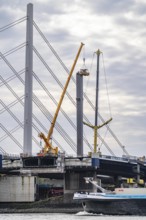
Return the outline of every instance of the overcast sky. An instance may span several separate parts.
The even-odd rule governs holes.
[[[34,13],[34,20],[40,28],[48,40],[53,46],[67,67],[70,69],[78,49],[81,41],[85,43],[85,47],[79,60],[77,68],[81,68],[83,63],[81,59],[86,58],[85,66],[93,73],[96,65],[96,59],[92,60],[94,52],[99,49],[103,52],[104,62],[110,102],[111,112],[113,119],[110,126],[113,131],[120,141],[126,148],[130,155],[139,156],[146,155],[146,51],[145,47],[146,43],[146,0],[60,0],[56,1],[52,0],[35,0],[31,1],[23,0],[0,0],[0,28],[20,18],[26,16],[26,8],[28,3],[33,3]],[[20,44],[25,42],[25,27],[22,23],[20,26],[0,33],[0,51],[3,53]],[[99,104],[100,114],[104,116],[105,120],[109,120],[110,114],[105,111],[108,105],[104,103],[106,93],[101,85],[100,99],[101,103]],[[86,78],[84,85],[88,85],[85,89],[90,97],[93,94],[95,78],[96,76],[92,73],[87,81]],[[19,54],[16,58],[12,57],[8,58],[11,63],[18,71],[24,68],[24,63],[19,61]],[[123,155],[121,150],[109,135],[107,142],[109,141],[111,149],[118,155]],[[6,103],[6,100],[13,101],[5,87],[3,85],[1,88],[2,101]],[[1,61],[1,72],[3,78],[7,79],[11,74]],[[89,142],[93,142],[93,132],[88,128],[85,135]],[[84,102],[85,111],[92,122],[94,114],[86,106]],[[46,53],[44,47],[39,46],[39,37],[36,35],[34,40],[40,51]],[[48,80],[42,68],[37,64],[36,72],[42,72],[43,77]],[[59,98],[60,91],[56,88],[56,84],[52,82],[51,87],[53,91],[57,90]],[[68,109],[68,114],[74,114],[68,106],[67,104],[64,109]],[[18,89],[21,94],[21,85]],[[95,97],[91,97],[93,103]],[[4,130],[0,133],[4,136]],[[47,56],[47,59],[52,59],[51,57]],[[101,68],[102,74],[105,70]],[[0,143],[2,148],[4,143]],[[2,121],[5,120],[3,115]],[[103,152],[104,154],[104,147],[102,147]],[[25,56],[22,55],[24,61]],[[101,63],[103,62],[101,55]],[[9,144],[5,142],[5,146]],[[25,54],[25,51],[20,52]],[[7,127],[9,125],[3,124]]]

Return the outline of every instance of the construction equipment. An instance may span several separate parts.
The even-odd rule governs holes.
[[[56,121],[61,105],[65,94],[69,83],[73,72],[77,62],[79,56],[81,51],[84,44],[82,42],[80,46],[77,54],[71,69],[68,77],[64,88],[62,92],[62,94],[59,101],[55,114],[51,123],[51,126],[47,137],[42,133],[41,132],[38,136],[42,139],[44,140],[45,144],[43,148],[39,154],[38,152],[38,156],[44,156],[48,154],[57,155],[58,153],[58,147],[53,147],[51,142],[53,131]]]
[[[95,52],[97,55],[97,69],[96,74],[97,72],[96,81],[96,92],[95,107],[95,123],[94,125],[88,124],[90,123],[83,122],[84,124],[93,129],[94,129],[94,154],[98,153],[96,154],[100,155],[101,154],[100,150],[99,146],[97,151],[97,147],[98,145],[97,143],[98,129],[104,126],[105,125],[106,125],[113,119],[111,118],[107,121],[102,124],[103,125],[98,125],[98,102],[99,96],[98,98],[99,94],[99,59],[101,53],[102,53],[98,48],[97,52]]]

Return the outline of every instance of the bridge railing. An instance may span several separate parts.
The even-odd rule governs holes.
[[[21,168],[22,166],[22,164],[20,160],[13,160],[15,161],[7,160],[3,160],[2,167],[3,169],[14,168]]]
[[[20,155],[14,154],[2,154],[2,160],[19,160],[20,159]]]
[[[132,163],[142,162],[145,166],[146,164],[146,158],[144,157],[139,157],[133,156],[127,155],[129,156],[125,155],[124,155],[121,157],[112,156],[108,155],[101,155],[100,158],[104,159],[117,161],[128,162],[134,162]]]

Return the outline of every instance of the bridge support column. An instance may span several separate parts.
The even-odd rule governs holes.
[[[83,169],[81,172],[81,170],[79,171],[73,171],[69,170],[65,172],[64,177],[64,193],[67,194],[73,194],[75,192],[80,191],[84,192],[88,191],[92,191],[93,187],[92,184],[89,183],[89,184],[86,183],[84,177],[93,177],[94,171],[92,170],[88,171]]]
[[[83,76],[87,76],[89,75],[89,71],[88,73],[87,69],[81,69],[76,75],[76,89],[77,99],[76,97],[77,105],[77,157],[83,157]]]
[[[77,156],[79,157],[83,157],[83,76],[79,74],[81,73],[79,71],[76,75],[76,82],[77,86],[76,89],[77,97],[76,99],[77,103]]]
[[[24,136],[23,153],[27,155],[31,155],[32,153],[32,80],[33,62],[33,6],[31,3],[27,5],[27,21],[26,40],[27,43],[26,48],[26,62],[25,81],[25,97],[24,116]]]

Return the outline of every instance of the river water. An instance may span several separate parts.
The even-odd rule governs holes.
[[[26,214],[0,214],[0,220],[92,220],[92,219],[94,220],[98,218],[98,220],[142,220],[146,219],[146,217],[144,216],[112,216],[89,214],[84,212],[80,212],[76,214],[73,214],[54,213],[50,213]]]

